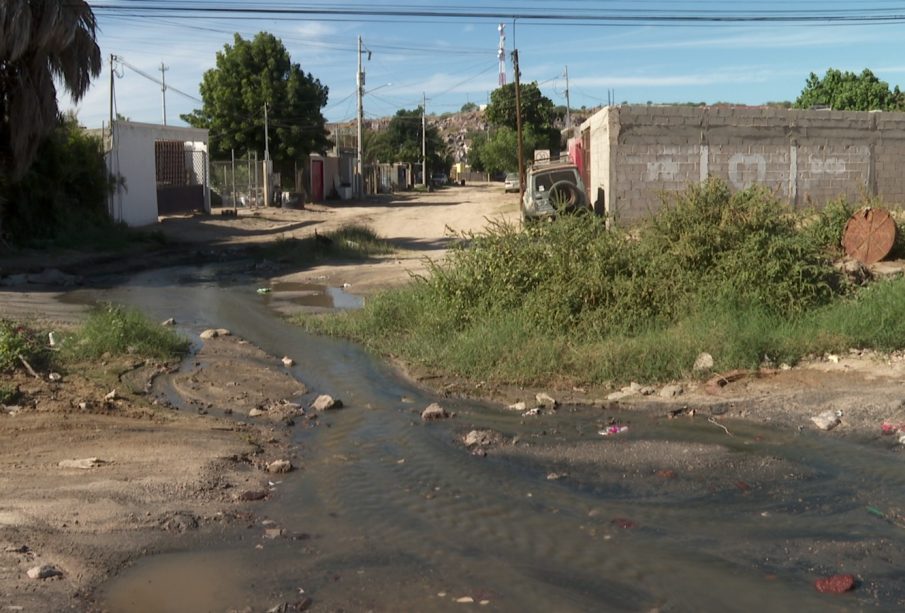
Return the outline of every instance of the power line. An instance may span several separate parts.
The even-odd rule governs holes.
[[[385,5],[378,7],[364,4],[287,6],[270,4],[252,7],[230,3],[183,2],[177,3],[137,1],[129,4],[112,3],[95,5],[94,9],[96,13],[111,12],[151,14],[160,13],[175,17],[207,15],[246,18],[254,16],[311,16],[392,18],[407,17],[424,18],[517,20],[524,23],[537,22],[591,22],[598,25],[615,24],[644,24],[648,25],[686,23],[824,23],[845,24],[900,23],[905,21],[905,8],[899,6],[889,7],[831,9],[821,5],[820,9],[719,9],[641,8],[621,9],[556,6],[556,12],[549,12],[549,8],[537,9],[502,6],[479,7],[466,5],[453,8],[430,8],[411,5]]]
[[[186,93],[178,89],[166,84],[162,81],[152,76],[124,60],[121,56],[114,56],[115,61],[129,68],[138,74],[168,90],[171,90],[189,99],[203,104],[202,100],[196,97]]]

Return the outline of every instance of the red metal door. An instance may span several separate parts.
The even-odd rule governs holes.
[[[323,160],[312,160],[311,165],[312,197],[313,201],[323,201],[324,199],[323,164]]]

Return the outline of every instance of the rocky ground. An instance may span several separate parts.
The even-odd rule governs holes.
[[[314,396],[284,370],[279,360],[230,335],[206,339],[197,354],[180,367],[125,359],[88,363],[52,382],[43,371],[37,379],[23,370],[0,378],[0,383],[18,385],[22,393],[15,407],[4,407],[0,420],[0,600],[15,610],[39,611],[89,608],[82,596],[132,559],[190,542],[208,540],[232,527],[256,522],[256,511],[283,476],[269,471],[305,465],[304,451],[288,447],[290,428],[317,427],[317,411],[306,405]],[[93,273],[149,267],[187,258],[200,261],[241,255],[250,246],[332,230],[352,222],[367,225],[399,247],[399,252],[360,263],[327,262],[303,270],[275,267],[274,282],[345,286],[361,296],[402,283],[424,268],[424,257],[438,258],[459,232],[481,229],[488,219],[517,219],[517,196],[504,194],[500,184],[480,184],[361,204],[313,205],[301,210],[265,209],[241,212],[237,217],[213,216],[165,220],[159,227],[175,243],[157,255],[118,256],[22,254],[0,261],[0,311],[3,317],[30,318],[58,326],[74,325],[83,316],[83,307],[59,300],[69,285],[90,284]],[[894,431],[905,422],[905,361],[903,357],[856,352],[841,356],[821,356],[796,369],[700,376],[701,380],[647,389],[644,381],[623,390],[586,389],[533,390],[468,383],[434,373],[411,371],[411,378],[447,394],[489,398],[527,413],[543,404],[535,394],[547,390],[559,403],[619,407],[713,420],[717,428],[729,417],[803,428],[831,428],[827,436],[879,434],[884,422]],[[168,404],[167,388],[183,399],[179,407]],[[811,419],[827,412],[831,414],[819,424]]]

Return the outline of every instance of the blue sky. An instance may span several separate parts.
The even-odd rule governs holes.
[[[166,84],[196,98],[203,73],[215,65],[215,54],[238,32],[247,39],[263,29],[281,38],[295,61],[329,87],[330,99],[324,113],[329,121],[351,120],[355,115],[356,38],[361,35],[372,56],[365,66],[368,93],[364,103],[366,117],[388,116],[401,108],[416,108],[425,92],[429,114],[456,111],[466,102],[484,103],[498,82],[498,22],[506,22],[507,80],[512,80],[511,50],[518,46],[524,81],[536,81],[555,104],[565,104],[564,67],[568,66],[572,107],[604,105],[612,89],[617,102],[727,101],[750,104],[797,98],[810,71],[821,74],[829,67],[858,71],[868,67],[892,86],[905,82],[905,58],[900,59],[905,45],[905,1],[790,0],[785,2],[614,0],[465,0],[458,4],[427,0],[352,2],[227,1],[187,0],[99,0],[92,2],[100,25],[99,43],[105,58],[105,71],[76,108],[82,124],[95,128],[109,117],[109,54],[115,54],[142,72],[159,79],[161,61],[167,65]],[[135,121],[161,122],[161,87],[130,68],[120,66],[115,81],[117,111]],[[646,22],[645,16],[716,15],[839,17],[903,16],[899,20],[831,26],[823,22],[724,23]],[[358,10],[392,10],[400,7],[470,13],[585,15],[630,17],[629,22],[609,23],[580,18],[568,22],[490,17],[389,17],[354,14]],[[157,7],[205,7],[348,9],[353,15],[292,15],[167,13]],[[183,125],[178,116],[201,104],[170,89],[167,93],[168,124]]]

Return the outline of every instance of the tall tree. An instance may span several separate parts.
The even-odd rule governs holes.
[[[88,3],[82,0],[1,0],[0,5],[0,184],[5,177],[15,179],[22,176],[34,159],[35,154],[43,139],[58,126],[57,91],[54,83],[59,83],[74,101],[80,100],[88,90],[91,79],[99,74],[102,66],[100,50],[96,42],[96,19]]]
[[[482,136],[474,140],[470,157],[471,166],[476,170],[486,172],[492,175],[500,173],[518,170],[518,152],[516,131],[508,127],[500,127],[490,136]],[[532,128],[528,127],[523,132],[523,154],[526,159],[531,159],[534,150],[546,146],[544,142],[545,136],[539,138],[534,132]]]
[[[523,126],[529,126],[536,130],[550,128],[555,118],[553,101],[542,94],[536,82],[521,84],[520,97],[522,120]],[[495,126],[505,126],[516,130],[516,108],[515,83],[510,83],[498,88],[491,93],[490,103],[486,109],[487,120]]]
[[[887,83],[882,81],[868,69],[864,69],[860,75],[847,71],[842,71],[830,68],[822,79],[814,73],[810,73],[804,88],[794,104],[795,108],[809,108],[820,105],[828,106],[834,110],[868,111],[873,110],[896,111],[905,110],[905,97],[897,85],[892,91]]]
[[[216,57],[216,67],[205,72],[200,88],[203,107],[181,117],[191,126],[211,129],[212,156],[228,157],[232,148],[239,152],[265,151],[264,104],[268,106],[269,132],[269,152],[279,168],[311,152],[323,152],[329,145],[322,109],[327,103],[328,89],[309,73],[305,73],[298,63],[293,63],[281,40],[269,33],[260,32],[250,41],[235,33],[233,45],[226,44]]]
[[[412,110],[401,109],[394,115],[385,131],[378,134],[374,140],[375,156],[371,156],[366,150],[366,156],[386,162],[420,163],[422,158],[422,106]],[[426,132],[426,147],[429,169],[446,171],[450,167],[445,145],[436,127],[428,125]]]

